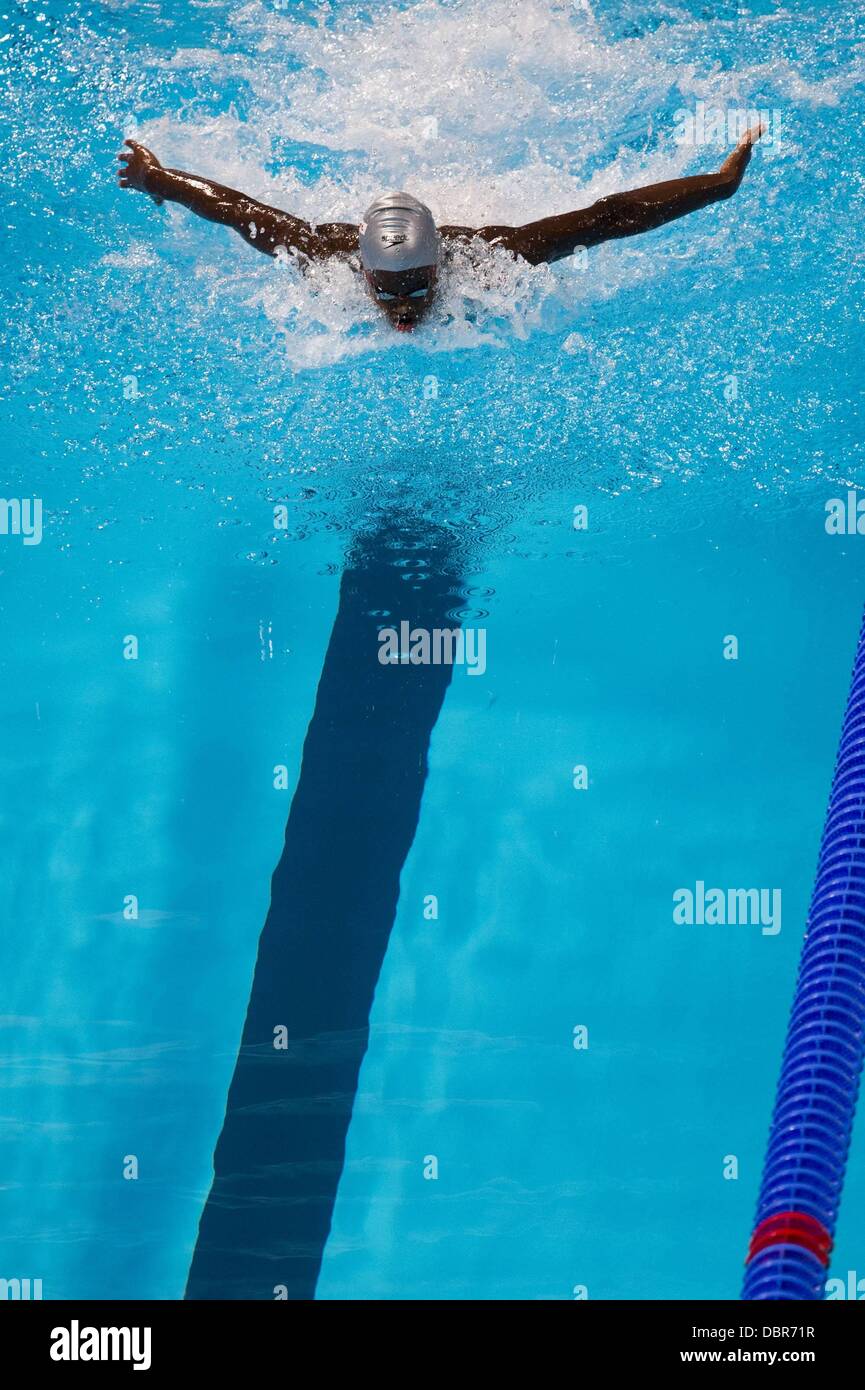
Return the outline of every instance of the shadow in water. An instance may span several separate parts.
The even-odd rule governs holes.
[[[393,522],[357,540],[342,577],[339,603],[305,742],[300,775],[287,822],[284,850],[273,877],[270,909],[262,932],[245,1026],[215,1155],[213,1184],[202,1214],[185,1296],[189,1299],[273,1299],[282,1285],[290,1299],[312,1299],[344,1159],[345,1141],[368,1035],[371,1004],[395,914],[401,870],[415,833],[426,772],[429,741],[453,670],[449,665],[384,665],[379,662],[378,629],[405,621],[426,629],[458,626],[450,611],[459,606],[458,546],[446,532],[424,525]],[[275,1047],[275,1029],[287,1029],[287,1047]]]

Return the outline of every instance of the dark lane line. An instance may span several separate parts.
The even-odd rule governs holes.
[[[456,547],[445,531],[392,523],[358,540],[343,572],[338,606],[286,829],[285,846],[272,880],[271,903],[261,937],[245,1026],[214,1161],[215,1178],[202,1214],[185,1295],[187,1299],[274,1299],[277,1286],[285,1286],[289,1299],[313,1298],[344,1159],[346,1136],[368,1037],[369,1012],[396,911],[401,869],[416,833],[430,738],[452,674],[451,666],[381,665],[377,630],[405,619],[427,629],[458,626],[449,613],[460,604]],[[275,1029],[287,1028],[288,1048],[274,1048]]]

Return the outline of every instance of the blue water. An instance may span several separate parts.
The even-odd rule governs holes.
[[[863,538],[826,535],[825,502],[865,483],[861,438],[863,15],[859,5],[556,4],[482,0],[397,5],[18,3],[0,24],[0,139],[3,149],[2,495],[44,499],[43,543],[0,535],[3,877],[0,881],[0,1277],[42,1278],[45,1298],[182,1298],[242,1032],[257,947],[352,540],[399,517],[452,535],[462,574],[452,611],[488,633],[486,673],[455,672],[430,743],[428,778],[375,999],[318,1298],[571,1299],[737,1298],[863,593]],[[431,324],[411,339],[392,337],[344,267],[304,279],[257,256],[236,237],[113,186],[112,154],[132,130],[168,163],[208,174],[308,216],[357,219],[375,191],[406,183],[447,221],[525,221],[622,188],[717,166],[723,150],[675,144],[676,112],[699,101],[771,110],[779,138],[756,154],[737,198],[654,234],[592,251],[587,269],[493,264],[485,286],[456,265]],[[783,927],[674,925],[671,895],[694,883],[781,888]],[[832,1271],[865,1273],[865,1136],[860,1124],[851,1155]],[[589,789],[573,789],[575,765],[589,767]]]

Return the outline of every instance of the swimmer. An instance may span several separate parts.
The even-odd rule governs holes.
[[[177,202],[209,221],[231,227],[256,249],[274,257],[280,251],[310,262],[336,257],[353,263],[363,274],[371,296],[397,330],[410,331],[422,320],[434,298],[440,265],[452,246],[482,241],[502,248],[534,265],[555,261],[602,242],[648,231],[730,196],[737,190],[763,127],[759,124],[748,131],[717,172],[675,179],[604,197],[586,209],[548,217],[518,227],[495,225],[477,228],[449,225],[437,227],[429,208],[407,192],[383,194],[368,209],[361,224],[341,223],[313,224],[207,179],[163,166],[152,152],[131,139],[118,155],[120,185],[145,192],[157,203]]]

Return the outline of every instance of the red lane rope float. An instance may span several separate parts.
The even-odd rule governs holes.
[[[824,1267],[828,1267],[833,1242],[830,1233],[818,1219],[804,1212],[791,1210],[778,1213],[766,1218],[756,1227],[752,1236],[746,1261],[746,1265],[761,1251],[773,1245],[785,1244],[799,1245],[812,1253]]]

